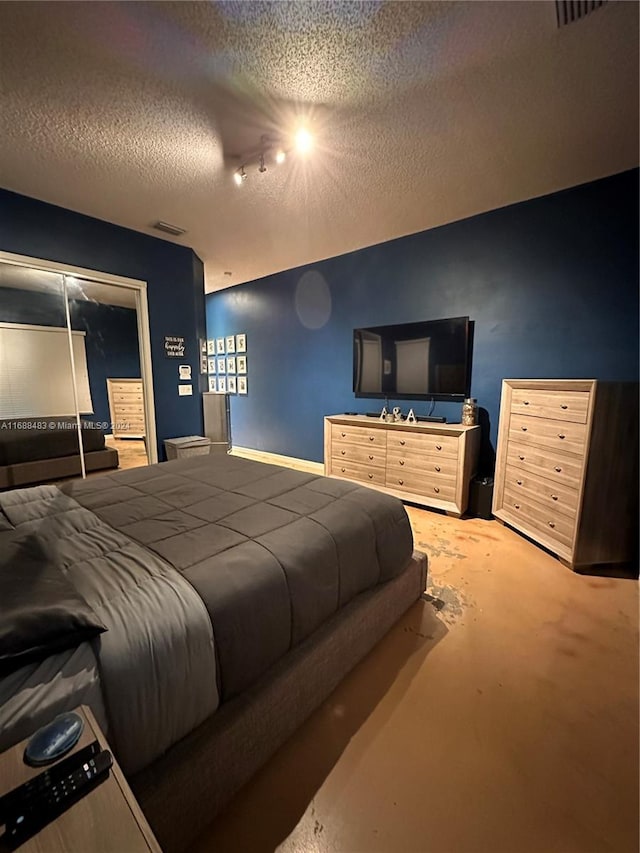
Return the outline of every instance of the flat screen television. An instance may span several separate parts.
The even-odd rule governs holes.
[[[473,323],[466,316],[446,319],[355,329],[353,340],[353,389],[356,397],[394,398],[398,399],[461,400],[470,395],[472,334]]]

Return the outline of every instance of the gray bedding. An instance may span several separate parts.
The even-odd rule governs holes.
[[[357,594],[398,575],[409,564],[413,539],[405,510],[398,500],[353,484],[225,455],[180,460],[70,483],[61,488],[43,487],[0,495],[0,505],[12,524],[34,524],[108,630],[92,643],[111,738],[127,773],[140,769],[216,709],[219,695],[224,701],[244,690]],[[26,696],[34,697],[42,674],[32,666],[13,674],[11,686],[0,680],[0,728],[6,724],[6,704],[18,720]]]

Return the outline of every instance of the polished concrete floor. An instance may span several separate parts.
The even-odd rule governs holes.
[[[519,535],[495,521],[461,520],[410,508],[416,546],[429,555],[428,596],[418,602],[239,795],[199,841],[192,853],[260,853],[264,851],[362,853],[632,853],[638,852],[638,581],[577,575]]]

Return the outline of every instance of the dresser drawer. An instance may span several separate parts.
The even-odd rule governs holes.
[[[423,476],[432,478],[436,480],[448,481],[455,483],[457,476],[457,460],[450,457],[440,457],[417,453],[413,451],[405,452],[401,450],[392,449],[387,451],[387,468],[395,476],[400,476],[408,471],[415,472]]]
[[[455,482],[435,479],[429,475],[423,476],[415,472],[396,471],[387,468],[386,485],[391,488],[430,497],[434,499],[451,502],[455,502]]]
[[[540,449],[510,440],[507,451],[507,465],[516,467],[521,470],[540,475],[552,481],[562,485],[578,489],[582,481],[584,464],[582,460],[563,453],[550,450]]]
[[[386,433],[384,429],[373,429],[365,427],[333,424],[331,435],[335,453],[335,446],[347,443],[378,447],[379,448],[386,448]]]
[[[509,440],[546,447],[565,452],[569,452],[581,455],[584,453],[586,442],[586,425],[572,422],[564,422],[524,415],[512,414],[510,418],[509,431]]]
[[[575,522],[559,513],[550,511],[543,505],[534,500],[526,499],[509,489],[505,489],[503,505],[503,512],[499,515],[507,520],[512,519],[524,527],[528,527],[562,544],[571,549],[573,545]]]
[[[441,457],[457,458],[459,441],[455,436],[430,434],[418,434],[407,431],[389,431],[387,435],[387,447],[388,451],[401,449],[419,454],[428,454],[432,456]]]
[[[576,517],[578,502],[578,493],[577,489],[564,486],[547,480],[543,477],[525,472],[514,466],[507,465],[505,476],[505,489],[511,493],[520,495],[524,501],[533,500],[546,507],[549,512],[553,513],[558,512],[572,520]]]
[[[133,416],[135,415],[142,417],[144,416],[144,408],[141,402],[124,403],[120,402],[116,402],[113,407],[116,414],[120,414],[122,413]]]
[[[347,462],[354,462],[367,465],[371,467],[380,467],[384,468],[386,461],[386,448],[373,443],[366,446],[359,444],[345,443],[344,440],[333,444],[332,457],[334,465],[341,465]]]
[[[385,471],[384,467],[375,467],[355,462],[341,462],[334,459],[332,462],[332,468],[331,473],[340,477],[380,485],[385,485]]]
[[[511,401],[511,412],[513,413],[586,424],[589,401],[590,395],[588,391],[561,391],[529,389],[513,389]]]

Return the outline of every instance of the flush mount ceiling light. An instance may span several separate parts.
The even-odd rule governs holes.
[[[311,134],[305,127],[298,129],[289,146],[285,145],[284,139],[277,135],[263,134],[258,145],[253,149],[239,156],[238,160],[242,161],[243,165],[235,171],[233,177],[237,186],[241,186],[247,175],[244,168],[253,165],[257,165],[257,171],[262,174],[268,171],[268,164],[282,165],[292,151],[304,156],[313,148],[313,138]]]

